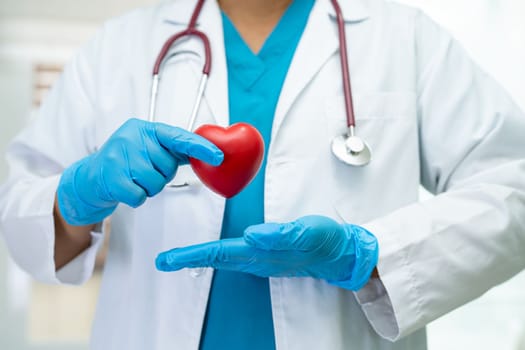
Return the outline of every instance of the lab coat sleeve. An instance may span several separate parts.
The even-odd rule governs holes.
[[[66,68],[58,82],[53,88],[40,109],[28,125],[9,145],[6,158],[9,166],[9,175],[7,180],[0,188],[0,227],[10,253],[17,264],[39,281],[51,283],[79,284],[87,280],[92,274],[97,249],[102,241],[102,232],[92,232],[92,244],[87,250],[59,271],[55,273],[54,254],[54,231],[53,208],[55,195],[61,172],[69,165],[92,152],[94,143],[94,119],[97,114],[95,98],[97,72],[95,66],[102,35],[101,33],[86,46]]]
[[[390,340],[398,340],[441,316],[478,297],[491,288],[507,280],[525,267],[525,116],[502,89],[470,60],[458,43],[424,15],[417,14],[415,29],[418,79],[417,83],[421,178],[423,186],[437,196],[428,200],[405,207],[363,225],[378,237],[380,248],[378,268],[381,280],[373,280],[356,295],[369,321],[380,335]]]

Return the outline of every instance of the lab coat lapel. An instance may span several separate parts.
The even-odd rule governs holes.
[[[211,70],[208,82],[206,89],[203,103],[207,104],[217,124],[223,126],[229,125],[229,111],[228,88],[227,72],[222,21],[220,10],[216,1],[206,1],[197,22],[197,28],[206,34],[210,42],[212,55]],[[165,16],[163,21],[168,25],[172,25],[175,31],[185,29],[190,19],[197,1],[191,0],[180,0],[172,3],[173,5]],[[192,39],[185,44],[189,49],[198,53],[200,57],[204,58],[204,49],[199,39]],[[199,66],[199,74],[202,73]]]
[[[310,15],[309,20],[297,48],[282,89],[274,118],[274,122],[272,130],[272,138],[275,138],[289,110],[302,91],[308,84],[322,67],[328,59],[338,52],[339,47],[337,27],[337,23],[335,20],[335,12],[329,0],[317,0]],[[368,12],[366,7],[361,0],[344,0],[340,2],[346,24],[357,23],[367,19],[368,17]]]

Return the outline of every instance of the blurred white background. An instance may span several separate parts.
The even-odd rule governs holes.
[[[54,80],[61,65],[68,61],[77,48],[89,38],[104,20],[134,7],[154,3],[156,0],[0,0],[0,140],[0,181],[4,180],[7,172],[3,155],[7,143],[29,118],[47,86]],[[3,241],[0,240],[0,350],[87,349],[90,326],[98,292],[99,278],[98,273],[82,288],[45,286],[33,282],[9,260]],[[525,108],[525,0],[401,0],[405,3],[420,7],[448,29],[464,44],[476,61],[502,83],[521,106]],[[429,346],[430,350],[481,349],[525,350],[525,272],[506,283],[495,288],[481,298],[432,323],[429,327]]]

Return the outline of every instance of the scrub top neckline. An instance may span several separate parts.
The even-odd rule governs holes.
[[[255,83],[262,75],[265,71],[267,66],[279,60],[282,54],[296,36],[303,32],[305,19],[309,17],[311,6],[306,6],[302,0],[294,0],[288,7],[272,31],[265,40],[261,48],[257,54],[252,51],[235,27],[233,23],[225,13],[221,10],[225,40],[227,40],[230,48],[226,53],[226,57],[228,64],[242,74],[247,87]]]

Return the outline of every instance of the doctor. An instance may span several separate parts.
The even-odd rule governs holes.
[[[373,160],[365,167],[346,166],[330,152],[330,141],[347,130],[336,24],[330,0],[206,1],[197,25],[210,38],[214,64],[197,123],[226,125],[239,121],[251,123],[261,131],[267,147],[262,171],[240,195],[227,201],[202,186],[186,163],[191,156],[217,166],[224,159],[221,151],[203,139],[185,130],[198,86],[203,54],[201,43],[191,38],[174,47],[180,53],[167,63],[162,78],[156,122],[145,122],[149,102],[150,72],[158,52],[168,37],[186,27],[196,1],[167,1],[110,21],[67,67],[37,116],[13,141],[7,155],[12,172],[0,192],[0,210],[3,235],[14,259],[38,280],[53,283],[80,284],[90,277],[103,235],[101,221],[111,216],[110,244],[92,336],[92,349],[425,349],[424,325],[478,296],[525,268],[525,117],[493,79],[480,71],[451,37],[419,11],[382,0],[342,0],[358,131],[373,151]],[[419,184],[437,196],[418,203]]]

